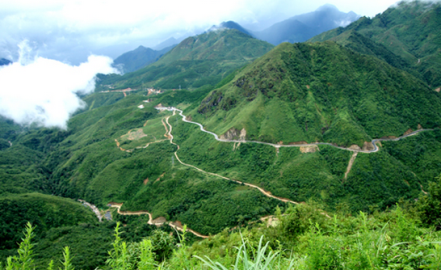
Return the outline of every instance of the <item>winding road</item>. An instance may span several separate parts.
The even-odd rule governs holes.
[[[120,208],[121,208],[123,204],[121,203],[112,203],[114,202],[110,203],[109,204],[110,207],[117,208],[117,213],[121,215],[148,215],[149,219],[148,224],[151,225],[160,226],[167,222],[166,221],[156,222],[152,219],[152,214],[146,211],[121,211]],[[167,223],[169,226],[179,231],[183,232],[183,227],[181,223],[182,222],[176,221],[175,222]],[[204,239],[209,237],[210,236],[204,235],[203,235],[189,228],[186,228],[186,231],[190,232],[196,236]]]
[[[212,132],[205,130],[203,126],[200,123],[187,120],[187,116],[183,115],[183,111],[174,107],[154,107],[158,110],[178,111],[184,122],[191,123],[199,126],[201,131],[213,135],[216,140],[222,142],[249,143],[262,144],[272,146],[276,148],[287,147],[303,147],[308,146],[327,145],[343,150],[354,152],[371,153],[377,152],[380,150],[376,144],[377,142],[388,141],[398,141],[405,138],[415,135],[421,132],[429,131],[433,131],[435,129],[420,129],[412,132],[406,135],[401,136],[396,138],[392,138],[374,139],[371,142],[375,148],[371,150],[353,149],[339,146],[334,144],[321,142],[301,144],[289,145],[274,144],[272,143],[258,141],[236,140],[220,139],[218,135]]]
[[[354,153],[349,163],[345,176],[345,180],[358,153],[374,153],[380,151],[376,143],[384,141],[397,141],[417,134],[421,132],[430,131],[434,129],[421,129],[396,138],[373,139],[371,142],[373,145],[374,149],[370,150],[356,149],[341,147],[335,144],[319,142],[302,144],[288,145],[274,144],[266,142],[256,141],[238,140],[220,139],[218,135],[215,133],[205,130],[202,124],[188,120],[181,110],[174,107],[154,107],[158,110],[163,110],[172,111],[174,116],[177,110],[182,118],[182,121],[193,124],[198,125],[200,130],[213,136],[216,140],[221,142],[246,143],[253,143],[267,145],[277,148],[277,150],[282,147],[302,147],[322,145],[328,145],[343,150],[350,151]],[[272,195],[271,192],[267,191],[260,187],[252,184],[243,182],[223,176],[218,174],[205,171],[195,166],[182,162],[177,153],[181,149],[179,145],[173,142],[172,128],[173,128],[169,121],[170,116],[165,118],[165,123],[162,122],[166,131],[165,137],[173,144],[177,146],[177,150],[174,154],[179,163],[183,165],[194,169],[200,172],[217,177],[253,188],[258,189],[263,195],[286,203],[299,204],[299,203],[288,199]],[[119,211],[123,203],[109,203],[110,207],[114,207],[118,209],[118,214],[125,215],[142,215],[146,214],[149,215],[149,219],[148,224],[160,226],[166,222],[153,222],[151,213],[144,211]],[[179,221],[168,223],[168,225],[180,231],[183,231],[183,227]],[[199,233],[187,228],[188,231],[197,236],[203,238],[208,238],[208,236]],[[324,215],[329,217],[325,212]]]

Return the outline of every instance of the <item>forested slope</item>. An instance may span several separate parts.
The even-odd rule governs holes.
[[[355,144],[361,147],[374,138],[389,136],[400,136],[410,129],[416,130],[420,126],[427,128],[437,127],[441,122],[440,114],[441,102],[439,95],[421,80],[402,70],[395,68],[373,56],[357,53],[332,42],[322,43],[282,44],[244,69],[230,82],[221,88],[213,90],[201,103],[198,108],[190,113],[192,118],[203,123],[207,129],[221,135],[244,129],[246,133],[246,139],[287,144],[304,141],[309,142],[330,142],[345,146]]]
[[[193,89],[206,85],[215,85],[234,70],[248,63],[261,56],[273,48],[271,44],[256,39],[235,29],[222,29],[220,30],[210,31],[194,37],[190,37],[184,40],[156,62],[135,72],[129,73],[122,76],[104,76],[101,85],[113,85],[114,88],[139,87],[143,85],[151,87],[170,89],[186,88]]]
[[[439,25],[441,25],[441,4],[438,2],[420,1],[403,1],[396,6],[392,7],[371,19],[364,17],[344,28],[340,28],[334,29],[319,35],[309,40],[310,42],[321,41],[332,39],[343,33],[350,31],[354,31],[381,44],[389,50],[407,61],[417,70],[432,89],[436,89],[441,86],[441,31]]]

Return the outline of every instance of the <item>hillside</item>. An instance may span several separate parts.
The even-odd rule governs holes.
[[[354,31],[382,45],[390,51],[407,61],[417,70],[432,89],[436,89],[441,86],[441,56],[440,52],[441,40],[440,38],[441,34],[439,26],[441,23],[441,4],[436,2],[434,3],[427,2],[415,1],[413,2],[401,2],[398,6],[390,8],[383,13],[378,15],[372,19],[364,17],[344,28],[338,28],[317,36],[309,40],[311,42],[322,41],[336,38],[338,43],[337,36],[349,31]]]
[[[172,89],[183,88],[187,88],[194,89],[208,84],[215,85],[234,70],[250,62],[268,52],[273,47],[270,44],[253,38],[235,29],[222,29],[224,30],[210,31],[195,37],[190,37],[184,40],[156,62],[135,72],[129,73],[123,76],[112,76],[101,81],[101,85],[113,85],[115,89],[131,87],[135,88],[143,85],[158,88]]]
[[[175,46],[170,46],[160,50],[155,50],[141,46],[138,47],[138,48],[132,51],[123,54],[115,59],[113,63],[114,66],[120,69],[125,73],[131,72],[135,71],[152,63],[156,61],[163,55],[172,49]]]
[[[233,130],[246,130],[246,139],[287,144],[303,141],[310,142],[330,142],[345,146],[355,144],[361,147],[372,139],[387,136],[400,136],[410,129],[416,130],[419,125],[426,128],[439,127],[441,105],[439,95],[428,87],[425,83],[407,73],[393,67],[373,56],[359,54],[330,42],[309,44],[282,44],[243,70],[228,84],[211,92],[191,114],[192,118],[203,123],[207,129],[221,135]]]
[[[28,193],[24,194],[17,194],[0,197],[0,207],[3,211],[0,211],[0,251],[15,248],[16,243],[21,239],[20,234],[27,222],[31,222],[35,226],[37,226],[36,232],[42,235],[50,229],[65,226],[77,225],[80,223],[88,223],[93,224],[99,221],[93,212],[79,203],[69,199],[35,193]]]
[[[261,31],[252,33],[258,38],[274,45],[277,45],[283,42],[288,42],[292,43],[297,42],[303,42],[321,33],[337,27],[346,25],[358,19],[360,17],[352,12],[345,13],[340,11],[333,5],[327,4],[312,12],[295,16],[283,21],[277,23]]]

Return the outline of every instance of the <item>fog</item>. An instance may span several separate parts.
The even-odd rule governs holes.
[[[108,74],[117,72],[111,66],[112,60],[110,57],[90,55],[85,63],[75,66],[69,65],[58,61],[45,58],[35,55],[37,53],[25,42],[19,44],[19,60],[10,65],[0,67],[0,115],[13,120],[17,123],[23,125],[29,125],[34,123],[40,126],[51,127],[67,128],[67,121],[72,114],[79,109],[84,107],[85,103],[79,98],[77,94],[86,94],[94,91],[95,75],[98,73]]]

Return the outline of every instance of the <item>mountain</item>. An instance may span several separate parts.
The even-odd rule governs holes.
[[[12,63],[10,60],[4,58],[0,58],[0,66],[4,65],[8,65]]]
[[[123,73],[133,72],[152,63],[156,61],[163,55],[172,49],[174,47],[173,45],[160,50],[155,50],[141,46],[134,50],[123,54],[115,59],[113,63],[113,66],[117,67],[123,71]]]
[[[180,40],[176,39],[173,37],[170,38],[164,41],[153,47],[154,50],[159,50],[157,51],[164,49],[168,47],[174,46],[180,42]]]
[[[426,128],[438,127],[441,123],[441,101],[439,95],[428,87],[423,81],[372,56],[360,54],[331,42],[324,43],[282,44],[244,69],[230,82],[224,86],[211,92],[191,114],[192,118],[203,123],[207,129],[221,135],[225,135],[232,131],[245,129],[247,139],[286,144],[302,141],[313,142],[330,142],[345,146],[355,144],[362,147],[373,139],[388,136],[399,136],[411,129],[416,130],[419,124]]]
[[[327,4],[312,12],[295,16],[281,22],[275,24],[264,30],[252,33],[259,39],[264,40],[272,44],[277,45],[283,42],[288,42],[292,43],[305,41],[321,33],[340,26],[344,26],[358,19],[360,17],[353,12],[344,13],[340,11],[333,5]]]
[[[123,76],[108,76],[101,81],[101,85],[113,85],[116,89],[129,87],[134,88],[139,87],[143,84],[152,87],[171,89],[176,88],[197,88],[208,84],[215,85],[227,75],[236,69],[250,62],[268,52],[273,46],[265,42],[256,39],[235,29],[223,29],[215,31],[209,31],[205,33],[194,37],[190,37],[184,40],[156,62],[135,72],[130,73]]]
[[[338,36],[350,31],[354,31],[380,44],[398,56],[410,63],[413,68],[418,71],[427,83],[434,89],[441,87],[441,56],[440,52],[441,42],[441,30],[439,26],[441,23],[441,4],[428,2],[414,1],[416,2],[402,2],[371,19],[364,17],[344,28],[338,28],[321,34],[309,40],[311,42],[322,41],[332,39],[338,42],[344,38]]]
[[[208,31],[212,31],[224,29],[235,29],[243,33],[253,37],[253,35],[247,30],[237,23],[233,21],[226,21],[228,22],[223,22],[217,26],[213,25]]]

